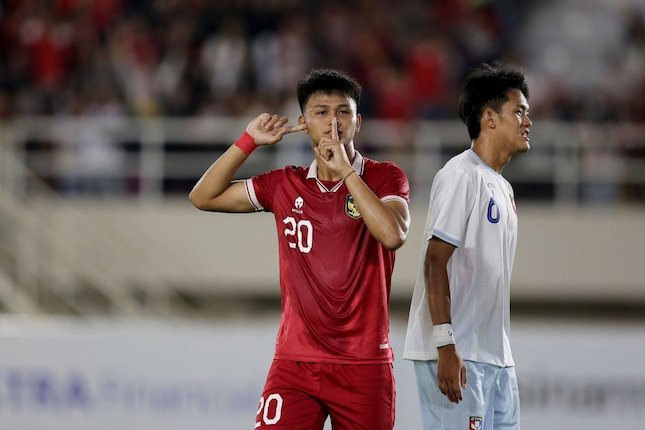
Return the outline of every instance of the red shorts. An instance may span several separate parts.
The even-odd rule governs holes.
[[[322,430],[324,423],[329,415],[334,430],[392,430],[394,425],[395,407],[395,388],[392,364],[374,364],[362,365],[346,364],[314,363],[284,360],[273,360],[260,402],[256,419],[255,428],[269,430]]]

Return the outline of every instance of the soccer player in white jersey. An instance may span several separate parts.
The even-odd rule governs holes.
[[[498,63],[492,66],[484,65],[467,75],[459,103],[460,118],[465,122],[471,141],[471,148],[452,158],[436,175],[432,185],[425,234],[424,251],[412,300],[404,353],[404,358],[414,361],[425,430],[503,430],[519,429],[519,393],[509,339],[510,281],[517,236],[517,219],[513,190],[510,184],[500,173],[514,155],[529,151],[529,131],[532,124],[529,115],[528,88],[524,74],[513,66]]]

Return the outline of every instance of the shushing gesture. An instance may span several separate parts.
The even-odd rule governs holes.
[[[340,175],[344,171],[351,168],[351,164],[344,146],[339,139],[338,126],[337,118],[333,117],[331,124],[331,130],[330,137],[323,135],[317,146],[314,147],[314,152],[318,160],[326,165],[326,167]]]
[[[250,122],[245,131],[253,138],[256,145],[272,145],[280,141],[285,134],[306,130],[307,126],[304,123],[292,126],[286,126],[288,119],[286,116],[271,115],[267,113],[262,113]]]

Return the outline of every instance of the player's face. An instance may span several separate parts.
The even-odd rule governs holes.
[[[508,100],[502,107],[499,117],[499,130],[502,143],[507,146],[511,154],[527,152],[530,148],[530,144],[529,133],[532,122],[529,116],[529,106],[525,97],[521,91],[516,89],[512,89],[507,92]]]
[[[310,97],[299,120],[307,124],[307,129],[313,144],[316,145],[323,136],[331,137],[332,118],[336,117],[338,134],[340,142],[345,145],[352,141],[356,132],[360,129],[361,118],[357,111],[356,102],[351,98],[345,95],[337,94],[313,93]]]

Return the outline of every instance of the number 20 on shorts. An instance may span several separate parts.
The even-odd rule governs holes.
[[[277,424],[281,418],[283,399],[280,394],[270,394],[267,398],[261,397],[256,417],[255,429],[256,428],[260,427],[263,423],[268,426]]]

